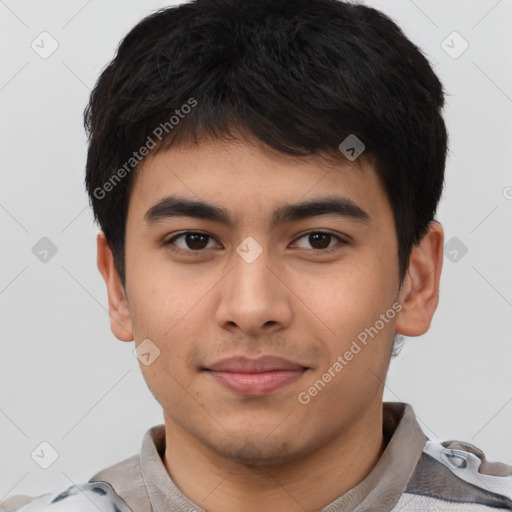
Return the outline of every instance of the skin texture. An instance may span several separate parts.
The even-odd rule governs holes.
[[[161,354],[149,366],[139,365],[149,388],[163,408],[167,440],[164,463],[173,480],[190,499],[209,512],[254,511],[311,511],[320,509],[361,482],[374,467],[386,446],[382,433],[382,396],[394,335],[419,336],[427,331],[438,303],[439,281],[442,263],[443,228],[435,221],[418,246],[414,246],[407,275],[399,290],[397,240],[391,206],[371,163],[363,159],[330,163],[320,157],[294,157],[274,151],[253,140],[222,141],[208,139],[196,145],[182,145],[148,156],[138,170],[131,196],[126,227],[126,291],[121,285],[105,236],[98,233],[98,267],[107,285],[112,331],[119,340],[140,343],[147,338],[159,348]],[[277,355],[310,368],[296,380],[260,398],[242,396],[220,385],[200,368],[234,354],[254,358],[262,354]],[[371,215],[368,223],[331,215],[314,216],[270,229],[271,211],[284,204],[333,195],[349,198]],[[169,194],[215,203],[226,208],[236,223],[231,227],[209,220],[181,217],[168,218],[151,225],[144,222],[145,211]],[[350,347],[357,335],[374,324],[398,300],[402,308],[307,405],[298,401],[298,394],[308,390]],[[235,250],[250,235],[264,250],[251,264],[244,260]],[[209,235],[193,245],[183,237],[166,246],[164,242],[183,231],[199,231]],[[333,237],[315,242],[307,235],[318,230],[332,232]]]

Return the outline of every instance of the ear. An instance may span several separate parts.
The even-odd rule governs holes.
[[[105,281],[107,287],[110,322],[112,332],[120,341],[133,341],[133,328],[127,298],[119,276],[114,264],[114,259],[113,254],[103,232],[100,231],[97,236],[97,266]]]
[[[443,259],[444,232],[442,226],[437,221],[431,221],[427,232],[423,237],[418,245],[413,245],[408,268],[399,295],[398,299],[402,306],[395,326],[397,333],[407,336],[419,336],[428,331],[433,316],[438,304],[439,296],[439,285]]]

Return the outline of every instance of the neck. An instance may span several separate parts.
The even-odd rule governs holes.
[[[382,430],[382,402],[380,401],[366,411],[364,415],[334,438],[312,453],[298,460],[278,465],[262,467],[247,466],[220,456],[201,444],[198,439],[187,433],[166,416],[166,445],[164,463],[169,474],[180,490],[195,503],[210,512],[234,512],[242,509],[247,512],[265,511],[274,512],[285,510],[292,512],[301,512],[321,509],[360,483],[370,473],[384,451],[386,443]]]

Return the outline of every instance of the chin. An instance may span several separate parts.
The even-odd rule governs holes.
[[[260,443],[256,444],[252,442],[248,441],[241,445],[233,443],[228,446],[211,446],[210,448],[215,451],[221,456],[232,461],[248,467],[267,467],[280,465],[294,461],[301,457],[290,448],[285,442],[280,446],[267,446]]]
[[[287,432],[276,433],[272,434],[272,429],[261,430],[253,428],[253,431],[230,435],[230,431],[224,431],[220,434],[221,438],[217,437],[203,440],[204,444],[212,451],[225,459],[250,467],[266,467],[277,466],[293,462],[302,458],[315,449],[311,447],[302,446],[290,442],[291,434]]]

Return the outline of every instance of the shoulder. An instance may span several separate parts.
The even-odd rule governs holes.
[[[82,484],[73,485],[56,493],[48,493],[33,497],[22,495],[16,495],[8,498],[0,503],[0,512],[97,512],[99,508],[103,512],[133,512],[107,482],[87,482]]]
[[[410,510],[412,506],[420,505],[421,510],[464,510],[478,512],[504,510],[512,511],[512,466],[505,463],[488,461],[483,451],[469,443],[461,441],[437,441],[427,440],[414,471],[405,491],[394,510]]]
[[[36,496],[23,495],[19,494],[11,496],[0,501],[0,512],[99,512],[131,512],[135,510],[145,512],[151,510],[139,464],[139,455],[135,455],[114,464],[98,472],[86,482],[73,485],[54,493],[50,492]]]

